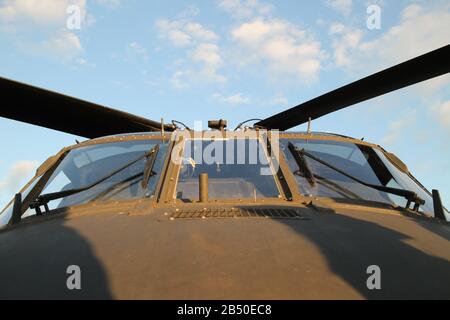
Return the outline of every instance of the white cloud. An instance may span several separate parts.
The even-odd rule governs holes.
[[[172,41],[173,44],[177,46],[186,46],[190,44],[192,40],[191,36],[185,32],[178,30],[174,29],[176,30],[170,30],[168,33],[168,37],[170,41]]]
[[[36,169],[38,164],[36,161],[19,161],[12,165],[9,171],[4,179],[0,181],[0,196],[4,193],[10,194],[18,191],[18,190],[25,181],[27,179],[29,179]]]
[[[177,89],[184,89],[189,87],[189,85],[183,78],[187,77],[186,76],[184,71],[176,71],[172,76],[171,80],[170,81],[173,86]]]
[[[142,57],[145,61],[149,61],[149,57],[147,49],[145,48],[140,44],[136,42],[131,42],[128,46],[128,48],[138,55]]]
[[[450,93],[450,74],[446,74],[441,76],[428,80],[417,85],[419,90],[420,90],[420,94],[428,98],[429,97],[435,95],[443,88],[446,88],[449,93]]]
[[[131,85],[129,83],[119,80],[112,80],[111,83],[115,86],[123,90],[127,90],[131,88]]]
[[[181,47],[185,47],[196,43],[197,42],[212,41],[217,41],[219,38],[217,34],[213,31],[206,28],[199,23],[181,20],[170,21],[166,19],[161,19],[155,22],[155,27],[158,29],[160,38],[167,38],[173,45]]]
[[[290,74],[308,81],[316,78],[321,67],[321,61],[324,57],[324,53],[321,49],[321,44],[305,31],[294,25],[284,20],[257,18],[252,21],[241,24],[234,28],[231,32],[231,36],[238,44],[241,51],[241,56],[243,61],[249,63],[262,63],[267,65],[271,73],[280,74]]]
[[[351,13],[353,4],[352,1],[353,0],[327,0],[327,5],[341,13],[345,15],[349,15]]]
[[[188,63],[177,63],[178,70],[172,76],[170,81],[176,89],[187,88],[189,83],[196,82],[224,82],[227,80],[223,75],[219,74],[219,70],[224,64],[220,49],[217,43],[219,37],[214,31],[207,28],[197,22],[184,19],[180,19],[171,21],[166,19],[161,19],[155,22],[155,26],[159,32],[159,36],[163,39],[168,39],[170,43],[176,47],[185,49],[184,53],[188,59]]]
[[[368,41],[363,41],[363,33],[361,30],[338,24],[331,25],[330,32],[333,38],[335,62],[337,66],[357,66],[364,65],[365,68],[380,69],[399,63],[443,46],[448,44],[449,40],[446,30],[450,30],[450,5],[436,6],[430,9],[426,9],[418,4],[411,4],[402,11],[399,23],[389,29],[376,39]]]
[[[288,99],[286,97],[282,96],[276,96],[276,97],[272,99],[269,101],[269,105],[274,105],[282,107],[287,106],[288,102]]]
[[[363,74],[364,76],[383,69],[446,45],[449,41],[447,30],[450,30],[450,5],[436,6],[428,9],[418,4],[410,4],[401,11],[399,22],[371,41],[363,41],[364,31],[338,24],[331,24],[329,33],[333,39],[335,66],[344,67]],[[441,89],[449,87],[450,75],[446,75],[415,85],[413,91],[405,91],[409,94],[403,99],[411,99],[420,101],[424,108],[409,111],[402,114],[414,113],[414,111],[421,112],[421,117],[426,117],[427,113],[432,115],[444,128],[450,128],[450,107],[448,102],[440,103],[437,107],[432,101],[440,100],[446,92]],[[383,141],[386,145],[393,145],[405,131],[412,129],[408,126],[415,121],[415,117],[406,117],[391,123]]]
[[[418,17],[423,10],[423,8],[418,4],[411,4],[404,9],[402,13],[402,19],[405,20],[414,18]]]
[[[332,23],[330,27],[329,28],[329,34],[332,35],[339,34],[343,34],[346,30],[347,29],[345,25],[341,23]]]
[[[203,68],[197,69],[190,67],[186,67],[179,69],[173,73],[172,77],[170,78],[170,82],[174,88],[179,89],[184,89],[188,88],[192,85],[218,83],[223,83],[227,81],[226,77],[218,73],[217,72],[216,68],[206,65]]]
[[[441,103],[436,107],[431,109],[433,110],[436,118],[441,124],[446,129],[450,131],[450,100]]]
[[[219,38],[217,34],[211,30],[207,29],[200,24],[195,22],[189,22],[185,24],[185,29],[187,33],[191,35],[193,39],[196,39],[202,41],[215,41]]]
[[[105,6],[111,8],[116,8],[120,5],[121,1],[122,0],[95,0],[95,1],[97,4]]]
[[[88,62],[86,59],[82,58],[78,58],[74,61],[79,65],[84,67],[95,68],[96,68],[96,64]]]
[[[219,48],[216,44],[206,43],[200,43],[191,54],[192,61],[204,63],[207,68],[211,68],[216,69],[221,66],[223,62],[221,57],[219,53]]]
[[[174,21],[172,22],[163,18],[162,20],[158,20],[155,24],[155,26],[159,31],[159,36],[162,38],[168,38],[173,45],[183,47],[191,44],[192,40],[191,36],[186,32],[182,30],[183,26],[181,22]]]
[[[43,44],[39,46],[41,50],[45,52],[49,52],[60,56],[69,57],[77,55],[82,50],[82,46],[80,40],[77,35],[71,32],[67,31],[61,31],[42,43]]]
[[[82,46],[79,38],[76,33],[66,28],[66,21],[68,17],[66,10],[70,5],[76,5],[80,9],[82,25],[87,22],[86,7],[86,0],[6,0],[0,6],[0,30],[5,31],[12,36],[12,40],[16,45],[32,52],[58,55],[68,58],[74,57],[82,51]]]
[[[216,82],[222,83],[226,81],[226,77],[220,74],[219,69],[224,65],[223,60],[221,56],[220,49],[218,45],[213,43],[200,43],[191,50],[188,54],[190,61],[199,65],[199,68],[188,67],[184,73],[184,74],[189,75],[191,79],[189,81]]]
[[[360,44],[363,34],[362,30],[358,29],[352,29],[347,27],[342,24],[338,23],[333,23],[329,29],[329,34],[334,36],[333,40],[332,45],[334,49],[334,58],[336,66],[350,66],[353,62],[350,55],[353,50],[357,49]]]
[[[260,2],[257,0],[218,0],[218,7],[230,13],[233,17],[238,18],[249,18],[255,16],[263,16],[268,15],[271,11],[273,7],[269,4]]]
[[[416,56],[438,48],[448,44],[449,40],[448,33],[443,30],[450,30],[450,13],[448,4],[445,8],[437,7],[427,11],[415,3],[405,8],[402,14],[402,18],[399,24],[391,28],[378,39],[360,44],[363,53],[376,53],[378,57],[384,61],[397,63],[403,60],[411,59]]]
[[[241,93],[239,93],[232,95],[228,96],[224,96],[218,93],[217,93],[213,95],[213,98],[222,103],[230,104],[235,105],[247,104],[250,102],[250,98],[246,97]]]
[[[65,25],[66,15],[66,9],[71,5],[77,5],[83,14],[86,12],[86,0],[6,0],[0,8],[0,16],[3,22],[15,23],[28,22],[43,25],[50,25],[61,24]]]
[[[188,5],[184,10],[177,15],[177,17],[181,19],[192,18],[196,17],[200,13],[200,9],[197,7],[193,5]]]
[[[406,129],[414,124],[416,120],[416,115],[415,110],[408,109],[404,112],[405,116],[400,119],[394,121],[390,123],[388,131],[382,139],[383,144],[387,146],[391,146],[399,139]]]

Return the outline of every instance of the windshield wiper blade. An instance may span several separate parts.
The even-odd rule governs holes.
[[[59,199],[73,195],[81,192],[86,191],[100,184],[113,176],[126,169],[145,158],[149,159],[156,158],[157,151],[154,150],[159,150],[159,143],[148,152],[146,152],[134,160],[115,170],[91,184],[84,187],[67,190],[51,193],[46,194],[38,196],[37,199],[30,204],[30,208],[36,210],[38,215],[42,214],[39,207],[44,206],[46,212],[50,211],[47,204],[51,201]]]
[[[143,179],[140,177],[143,176],[143,172],[141,172],[134,175],[116,183],[113,185],[109,187],[94,198],[93,197],[92,201],[96,201],[105,197],[107,194],[116,189],[120,186],[128,183],[127,187],[138,182]],[[136,179],[139,178],[139,180]]]
[[[306,179],[311,186],[314,186],[316,182],[315,177],[310,168],[304,156],[303,150],[299,149],[293,144],[289,141],[288,147],[296,162],[298,167],[298,170],[294,172],[294,174],[302,176]]]
[[[406,208],[410,207],[411,202],[415,203],[414,210],[418,211],[420,205],[425,204],[425,200],[421,199],[415,192],[408,190],[395,188],[367,183],[359,179],[340,169],[325,161],[302,149],[300,150],[297,147],[296,150],[297,154],[301,151],[301,154],[318,162],[341,174],[358,183],[373,189],[384,192],[404,197],[407,201]]]
[[[353,192],[349,189],[329,179],[320,176],[316,174],[313,175],[316,179],[318,184],[322,185],[331,190],[341,195],[346,198],[352,199],[363,200],[363,198]]]
[[[153,170],[155,163],[159,150],[160,148],[158,143],[149,153],[147,156],[147,160],[144,169],[143,173],[142,188],[144,188],[147,186],[150,179],[152,177],[157,174],[153,171]]]

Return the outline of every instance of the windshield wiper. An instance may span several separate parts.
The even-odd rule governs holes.
[[[81,192],[86,191],[100,184],[113,176],[126,169],[143,159],[146,158],[147,162],[145,166],[143,174],[148,184],[148,179],[155,174],[152,170],[155,160],[159,150],[159,144],[157,144],[149,151],[140,156],[134,160],[115,170],[91,184],[84,187],[67,190],[41,195],[35,200],[30,204],[30,208],[36,210],[37,215],[41,215],[42,213],[40,209],[43,205],[47,214],[49,212],[48,203],[51,201],[59,199],[73,195]],[[150,163],[150,166],[147,165]]]
[[[122,185],[128,183],[132,183],[127,185],[127,188],[137,183],[141,180],[142,188],[146,188],[151,177],[157,174],[153,169],[159,149],[159,145],[156,145],[147,156],[147,160],[143,171],[116,183],[101,193],[92,200],[95,201],[103,197],[113,190]],[[140,178],[139,181],[135,179]],[[143,176],[143,178],[139,177]]]
[[[325,161],[302,149],[297,148],[289,141],[289,148],[294,157],[307,157],[312,159],[320,163],[341,174],[356,182],[363,185],[376,190],[404,197],[407,201],[406,208],[409,208],[412,202],[415,204],[414,209],[416,211],[418,211],[420,205],[425,204],[425,200],[421,199],[415,192],[408,190],[401,189],[384,186],[370,184],[363,181],[353,176]],[[314,174],[312,173],[312,174],[314,178]]]
[[[144,169],[143,173],[142,188],[144,188],[147,186],[150,179],[152,177],[157,174],[153,171],[153,170],[159,149],[160,149],[159,144],[157,144],[149,153],[147,156],[147,160]]]
[[[302,176],[308,181],[311,186],[315,185],[316,181],[315,177],[310,168],[304,156],[303,149],[301,150],[296,147],[290,142],[289,143],[288,147],[296,162],[298,167],[298,170],[294,172],[294,174]]]
[[[126,188],[127,188],[135,184],[141,180],[142,180],[141,176],[143,176],[143,172],[141,172],[134,175],[116,183],[113,185],[109,187],[94,198],[90,201],[96,201],[103,198],[109,193],[113,191],[117,191],[116,189],[120,186],[126,185],[125,188],[119,190],[119,192]]]

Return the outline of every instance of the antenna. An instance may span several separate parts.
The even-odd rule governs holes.
[[[162,117],[161,119],[161,138],[163,143],[165,142],[164,139],[164,133],[165,135],[164,128],[164,121]]]

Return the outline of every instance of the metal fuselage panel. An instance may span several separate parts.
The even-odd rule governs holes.
[[[436,298],[450,299],[450,233],[447,225],[424,219],[415,219],[387,211],[383,213],[360,210],[321,210],[298,206],[302,219],[280,219],[259,217],[179,219],[170,219],[176,208],[168,207],[144,211],[114,210],[94,213],[74,211],[67,215],[63,214],[44,221],[27,223],[0,234],[0,255],[2,259],[0,266],[0,298],[50,298],[189,299],[283,299]],[[66,286],[68,265],[77,265],[81,268],[82,290],[69,291]],[[368,290],[366,283],[368,276],[367,269],[371,264],[381,267],[381,290]]]

